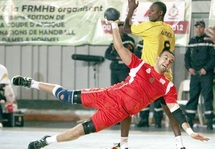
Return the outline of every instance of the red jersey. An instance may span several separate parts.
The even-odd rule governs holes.
[[[132,60],[128,67],[130,68],[130,72],[128,76],[125,81],[109,87],[105,88],[97,88],[85,90],[81,90],[81,100],[83,105],[87,107],[99,109],[92,117],[92,119],[96,127],[97,131],[98,131],[106,127],[108,127],[121,121],[128,116],[132,115],[137,113],[160,97],[164,97],[165,103],[176,103],[177,96],[176,87],[163,75],[159,74],[155,71],[153,67],[146,63],[133,54],[132,55]]]
[[[163,75],[157,73],[152,66],[151,66],[144,61],[140,59],[133,54],[132,59],[132,61],[129,66],[130,70],[129,77],[126,78],[125,82],[123,82],[107,89],[108,93],[113,95],[117,98],[121,99],[121,103],[130,114],[136,114],[142,109],[146,107],[160,97],[164,97],[166,103],[176,103],[177,96],[176,87]]]

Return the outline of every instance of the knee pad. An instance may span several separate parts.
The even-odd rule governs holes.
[[[63,102],[68,103],[73,103],[73,97],[74,91],[68,90],[63,89],[65,88],[60,87],[56,90],[55,95],[55,97]],[[61,98],[62,94],[64,96],[65,97]]]
[[[74,91],[74,97],[73,95],[74,99],[73,97],[73,103],[76,104],[82,104],[81,99],[81,91]]]
[[[180,125],[180,126],[185,122],[187,122],[187,118],[183,111],[179,108],[178,109],[172,112],[172,114],[176,120]]]
[[[88,120],[82,123],[84,130],[85,134],[88,134],[96,132],[95,126],[94,125],[91,119]]]

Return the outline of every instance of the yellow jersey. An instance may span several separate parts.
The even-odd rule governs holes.
[[[132,34],[142,37],[143,41],[144,41],[141,59],[142,59],[148,63],[153,66],[155,65],[156,59],[162,51],[166,49],[167,50],[173,51],[175,47],[175,35],[173,30],[170,25],[165,23],[161,21],[151,22],[152,21],[147,21],[139,24],[133,24],[131,27]],[[165,75],[168,79],[172,81],[172,73],[170,69]]]

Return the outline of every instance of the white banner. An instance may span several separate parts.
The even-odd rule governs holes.
[[[120,11],[121,15],[120,19],[124,21],[127,14],[127,0],[69,0],[71,1],[65,0],[0,0],[0,44],[11,45],[17,44],[46,45],[73,45],[73,46],[86,44],[95,45],[108,45],[112,39],[111,30],[111,26],[104,23],[104,11],[111,6],[115,7]],[[187,44],[189,37],[191,10],[191,0],[162,0],[167,6],[167,13],[165,17],[165,22],[171,25],[175,32],[176,38],[176,46],[184,46]],[[150,6],[154,1],[152,0],[139,0],[140,4],[134,14],[133,21],[144,21],[148,19],[148,10]]]

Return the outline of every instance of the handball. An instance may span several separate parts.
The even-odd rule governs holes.
[[[106,9],[104,13],[104,18],[108,20],[106,21],[113,21],[118,20],[120,16],[120,12],[116,9],[112,7],[107,9]]]

